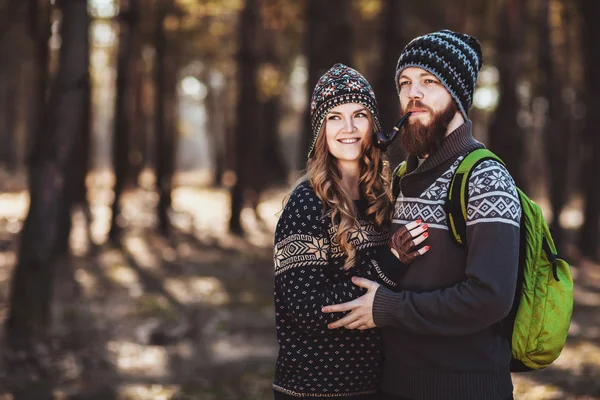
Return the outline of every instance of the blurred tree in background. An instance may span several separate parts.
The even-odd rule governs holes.
[[[89,54],[88,36],[89,24],[86,0],[62,0],[57,4],[62,13],[62,43],[59,60],[60,64],[50,90],[49,98],[35,133],[29,166],[30,205],[28,214],[23,226],[18,262],[14,270],[12,282],[10,314],[6,324],[8,340],[16,347],[27,347],[33,339],[39,339],[38,335],[44,333],[49,325],[53,283],[57,261],[67,255],[71,226],[71,207],[78,200],[80,180],[85,178],[83,174],[78,173],[84,151],[84,138],[88,131],[90,91],[88,70]]]

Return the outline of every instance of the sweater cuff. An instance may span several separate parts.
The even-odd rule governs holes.
[[[397,289],[403,277],[408,270],[408,266],[400,261],[392,252],[389,248],[385,247],[378,253],[377,259],[376,270],[378,281],[393,289]]]
[[[396,311],[399,298],[399,293],[395,293],[381,285],[376,291],[373,306],[373,319],[376,326],[381,327],[393,325],[394,315]]]

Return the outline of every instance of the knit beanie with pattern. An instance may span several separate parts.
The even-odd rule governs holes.
[[[430,33],[413,39],[404,49],[399,58],[396,69],[396,83],[398,91],[400,90],[398,81],[401,73],[405,68],[416,67],[426,70],[438,78],[448,91],[456,102],[464,118],[468,120],[468,112],[472,105],[474,92],[478,74],[482,66],[483,58],[480,43],[473,37],[463,33],[459,33],[448,30],[443,30],[438,32]]]
[[[377,130],[382,130],[379,118],[378,106],[376,100],[375,95],[368,81],[357,71],[341,63],[337,63],[326,72],[319,80],[313,92],[311,103],[311,122],[313,137],[308,156],[310,159],[314,154],[314,147],[326,116],[331,109],[339,105],[349,103],[356,103],[364,105],[370,112]]]

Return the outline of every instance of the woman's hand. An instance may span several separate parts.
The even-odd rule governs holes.
[[[401,262],[407,265],[413,262],[416,258],[425,254],[430,248],[430,246],[417,247],[427,239],[428,235],[428,224],[422,224],[422,220],[418,220],[405,225],[394,233],[390,239],[389,244],[390,249],[395,256],[398,257]]]

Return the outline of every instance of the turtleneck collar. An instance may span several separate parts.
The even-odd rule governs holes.
[[[473,150],[473,149],[486,147],[482,143],[476,140],[472,135],[472,122],[468,120],[445,137],[440,146],[433,154],[429,155],[425,161],[419,167],[418,158],[410,154],[407,160],[407,174],[424,172],[430,170],[452,158],[453,159],[459,155]]]
[[[486,147],[483,144],[473,138],[471,120],[467,121],[451,133],[443,140],[438,149],[432,154],[419,166],[417,157],[411,155],[407,160],[407,174],[401,179],[400,186],[403,195],[412,197],[418,196],[434,182],[442,174],[448,169],[458,156],[466,154],[473,150]]]

